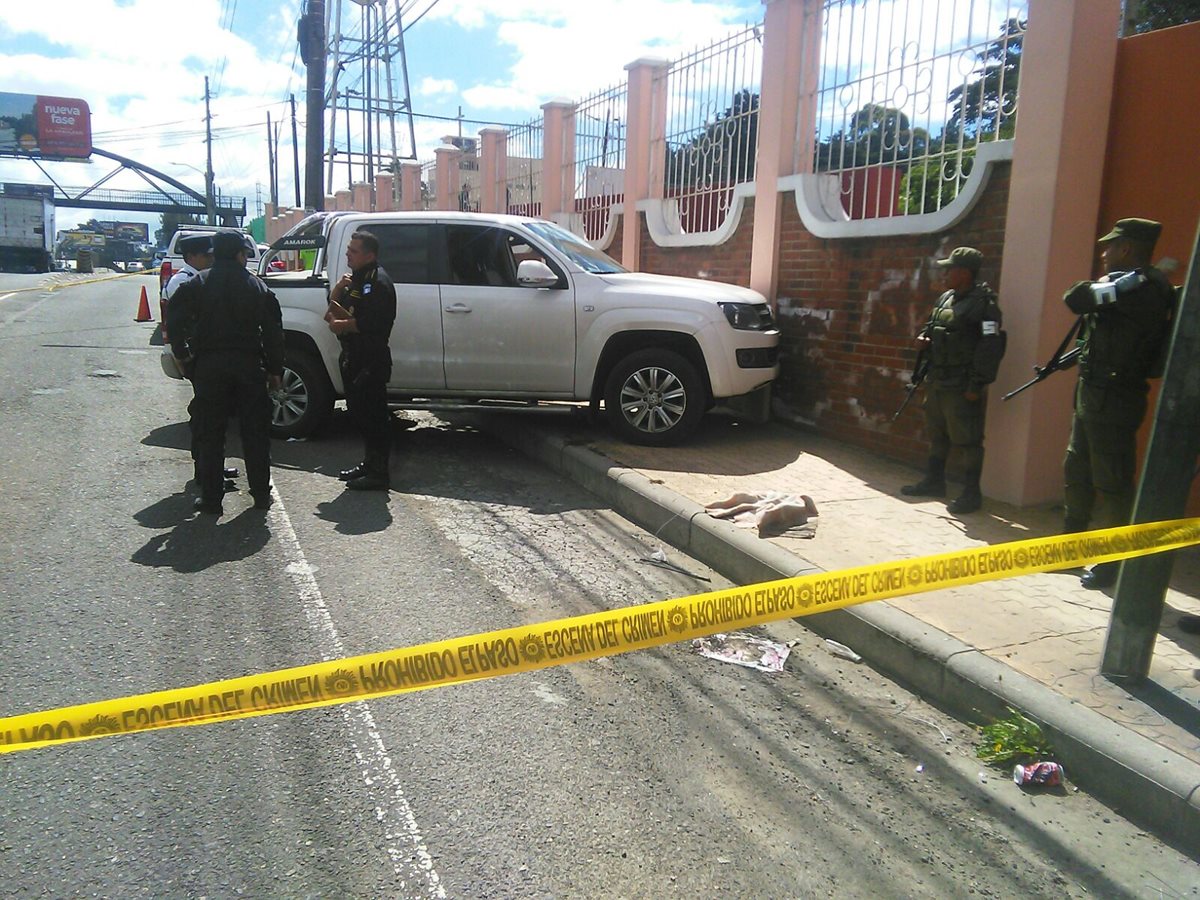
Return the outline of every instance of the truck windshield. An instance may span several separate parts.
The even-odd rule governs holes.
[[[273,248],[264,252],[258,268],[259,274],[268,274],[272,272],[282,271],[313,270],[318,253],[318,249],[284,250]],[[287,238],[320,238],[328,215],[323,211],[308,216],[287,233]]]
[[[587,272],[598,274],[622,273],[628,271],[603,252],[594,248],[583,238],[555,224],[544,221],[526,221],[525,225],[528,229],[547,241]]]

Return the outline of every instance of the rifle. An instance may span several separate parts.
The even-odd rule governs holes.
[[[931,365],[928,348],[922,348],[917,352],[910,381],[906,389],[906,395],[900,406],[891,419],[894,424],[909,404],[915,393],[927,376]]]
[[[1006,401],[1044,380],[1059,370],[1068,368],[1075,363],[1080,355],[1082,348],[1078,347],[1064,353],[1069,343],[1073,340],[1083,321],[1083,316],[1079,316],[1050,359],[1045,366],[1034,365],[1035,377],[1029,381],[1003,396],[1002,400]]]

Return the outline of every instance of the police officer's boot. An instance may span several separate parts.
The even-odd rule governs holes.
[[[980,509],[982,502],[982,496],[979,481],[981,472],[976,471],[966,473],[963,491],[959,497],[947,504],[947,511],[953,514],[962,514],[974,512]]]
[[[903,486],[900,491],[902,495],[911,496],[921,496],[944,497],[946,488],[944,472],[947,460],[934,457],[930,457],[927,466],[927,473],[923,479],[915,484]]]
[[[344,482],[348,482],[367,474],[367,464],[365,461],[357,464],[351,468],[340,472],[338,478]]]
[[[1084,588],[1093,589],[1101,589],[1109,587],[1116,583],[1119,572],[1120,561],[1094,564],[1091,569],[1080,577],[1080,583]]]
[[[366,459],[362,465],[363,473],[347,481],[346,488],[350,490],[361,491],[386,491],[390,489],[389,459],[387,455],[382,455],[375,451],[368,451]]]

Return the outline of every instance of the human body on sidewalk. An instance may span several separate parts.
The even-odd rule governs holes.
[[[393,282],[378,261],[378,240],[369,232],[354,232],[345,251],[349,270],[331,289],[326,321],[341,343],[340,365],[349,414],[364,438],[364,455],[361,463],[339,474],[349,490],[389,490],[390,483],[391,416],[386,399],[392,364],[389,340],[396,313],[396,296]]]
[[[918,345],[930,354],[924,406],[930,447],[926,476],[918,483],[901,487],[901,493],[910,496],[945,496],[945,468],[952,449],[957,448],[963,459],[964,492],[946,507],[957,515],[977,511],[982,503],[980,483],[984,457],[983,444],[986,388],[995,378],[1005,347],[997,296],[986,283],[976,281],[984,256],[974,248],[960,247],[936,264],[946,270],[946,289],[937,302],[928,322],[917,335]]]
[[[1069,310],[1084,317],[1079,340],[1079,376],[1075,393],[1072,429],[1064,463],[1065,533],[1128,524],[1135,494],[1136,434],[1146,412],[1150,377],[1160,377],[1173,303],[1173,285],[1149,262],[1162,226],[1150,220],[1133,218],[1119,220],[1112,231],[1100,239],[1105,276],[1099,282],[1079,281],[1063,295]],[[1116,581],[1119,563],[1098,564],[1081,578],[1085,587],[1107,587]]]
[[[219,231],[213,238],[215,261],[213,267],[179,288],[168,307],[168,331],[176,358],[190,365],[195,396],[193,403],[193,435],[199,491],[196,510],[221,515],[226,427],[231,412],[238,416],[248,483],[256,508],[270,507],[270,403],[267,388],[278,389],[281,382],[283,359],[283,338],[280,307],[276,298],[261,280],[245,270],[245,248],[240,233]]]

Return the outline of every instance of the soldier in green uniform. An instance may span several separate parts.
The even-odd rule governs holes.
[[[930,366],[926,381],[925,411],[928,436],[931,443],[926,475],[920,482],[902,487],[900,493],[910,496],[945,496],[945,467],[952,448],[957,448],[963,457],[964,487],[962,494],[946,506],[950,513],[961,514],[977,511],[982,503],[980,480],[984,456],[983,442],[986,386],[994,380],[1005,348],[1002,319],[995,292],[985,283],[976,281],[984,257],[978,249],[961,246],[936,264],[946,270],[945,283],[948,289],[941,295],[930,317],[917,336],[918,346],[930,353]]]
[[[1077,282],[1062,298],[1071,311],[1084,317],[1079,340],[1079,376],[1075,397],[1072,430],[1064,464],[1065,486],[1065,533],[1128,524],[1135,493],[1136,435],[1147,408],[1148,378],[1160,376],[1173,305],[1174,289],[1164,274],[1149,263],[1162,226],[1148,219],[1128,218],[1117,221],[1112,231],[1099,239],[1105,276],[1097,282]],[[1098,564],[1080,578],[1086,588],[1103,588],[1115,583],[1119,562]]]

